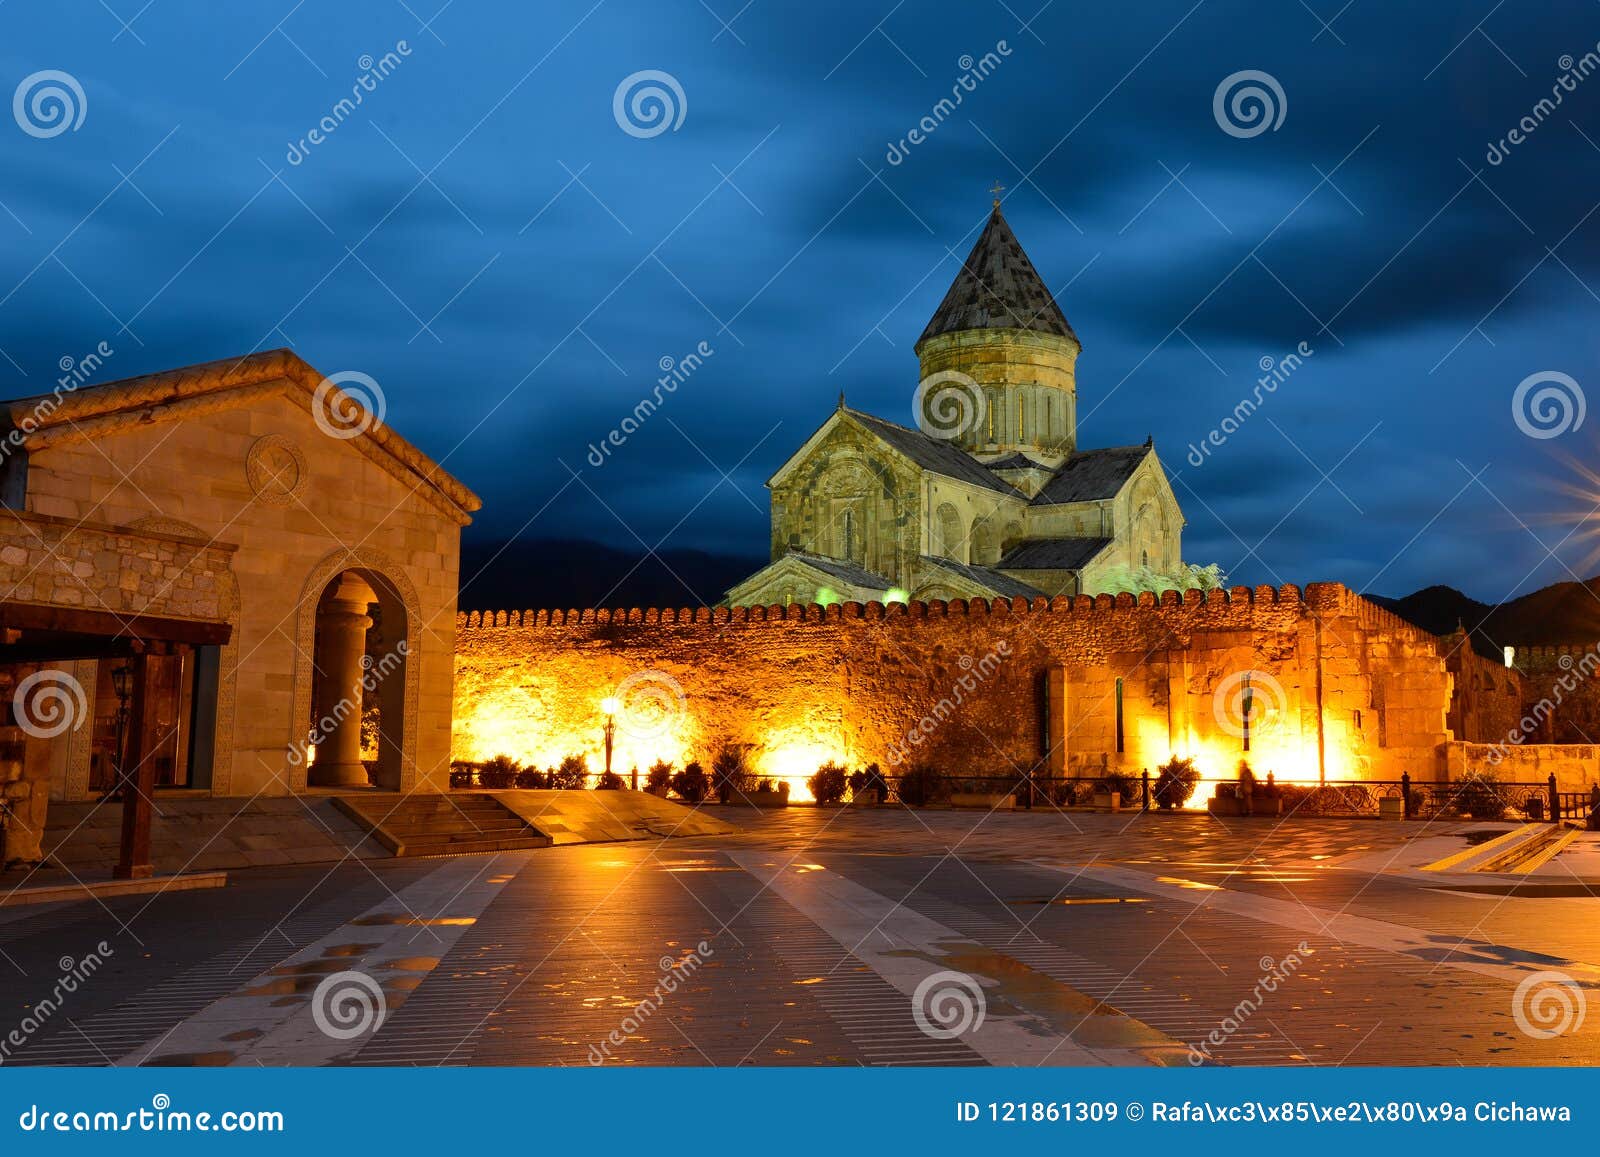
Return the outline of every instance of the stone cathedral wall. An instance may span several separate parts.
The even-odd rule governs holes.
[[[950,774],[1094,774],[1103,769],[1152,770],[1174,753],[1193,755],[1206,778],[1232,778],[1241,757],[1285,780],[1342,779],[1444,776],[1453,679],[1438,640],[1335,583],[1177,594],[878,605],[469,613],[458,618],[453,755],[476,761],[504,753],[542,767],[581,752],[595,769],[602,761],[605,697],[618,697],[615,769],[707,758],[722,739],[750,744],[760,773],[800,780],[830,758],[855,768],[876,761],[890,774],[926,762]],[[1240,705],[1246,671],[1252,696],[1250,751],[1245,755]]]

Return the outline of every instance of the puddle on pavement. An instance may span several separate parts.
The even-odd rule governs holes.
[[[1008,901],[1009,904],[1016,906],[1056,906],[1141,904],[1149,902],[1148,898],[1140,897],[1062,897],[1056,898],[1021,899]]]
[[[231,1064],[236,1057],[235,1053],[227,1051],[212,1051],[208,1052],[196,1052],[164,1054],[145,1061],[144,1065],[154,1067],[204,1067],[225,1066]]]
[[[393,914],[383,913],[359,917],[350,922],[357,926],[455,927],[474,926],[478,920],[474,917],[422,917],[403,914]]]
[[[1472,829],[1458,834],[1464,839],[1468,846],[1478,846],[1506,834],[1506,830],[1486,829]]]
[[[378,966],[387,969],[399,971],[424,972],[432,970],[439,964],[440,958],[433,956],[419,956],[402,958],[380,962]]]
[[[1157,876],[1156,882],[1172,885],[1188,890],[1219,891],[1222,889],[1217,885],[1177,877]]]
[[[243,1029],[223,1035],[220,1039],[226,1042],[233,1043],[242,1042],[256,1039],[264,1035],[263,1029]]]
[[[325,949],[323,955],[327,957],[353,957],[360,956],[378,947],[379,943],[352,943],[348,944],[335,946]]]

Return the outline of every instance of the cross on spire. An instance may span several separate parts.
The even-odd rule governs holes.
[[[995,185],[989,190],[993,196],[993,206],[997,209],[1000,205],[1000,194],[1005,190],[1005,186],[996,181]]]

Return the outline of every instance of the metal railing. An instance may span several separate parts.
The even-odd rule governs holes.
[[[1448,783],[1416,781],[1408,774],[1396,780],[1331,780],[1316,785],[1255,780],[1250,793],[1254,811],[1301,817],[1372,817],[1384,814],[1384,800],[1400,801],[1400,815],[1409,820],[1459,817],[1472,819],[1540,822],[1585,821],[1595,813],[1596,799],[1593,792],[1559,791],[1554,775],[1544,782],[1499,781],[1476,775]],[[940,806],[952,803],[1043,810],[1106,808],[1114,791],[1122,810],[1162,810],[1160,779],[1148,772],[1089,776],[1030,776],[1025,773],[953,775],[912,772],[869,779],[860,790],[846,792],[846,802]],[[484,783],[482,762],[453,761],[450,786],[455,789],[519,787],[519,782]],[[1173,806],[1204,811],[1208,801],[1197,793],[1211,783],[1221,798],[1240,798],[1236,781],[1203,781],[1186,800]],[[547,786],[544,776],[535,769],[529,769],[528,786]],[[592,787],[599,775],[591,771],[582,787]]]

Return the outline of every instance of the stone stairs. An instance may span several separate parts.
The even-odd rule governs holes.
[[[489,793],[459,792],[418,794],[373,793],[334,797],[336,806],[398,857],[449,855],[549,847],[553,840]]]

